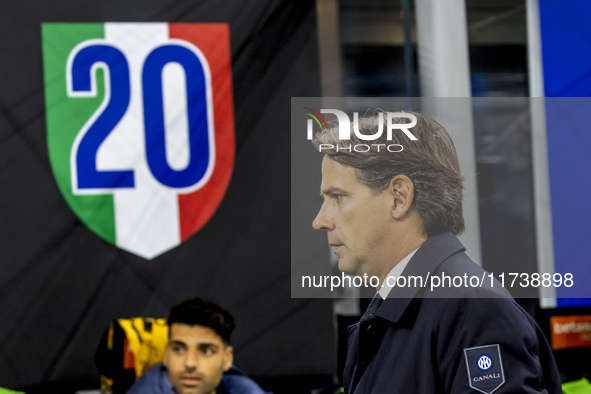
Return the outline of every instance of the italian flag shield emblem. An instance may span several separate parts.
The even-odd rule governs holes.
[[[51,166],[60,191],[71,208],[86,226],[109,243],[147,259],[151,259],[179,245],[200,230],[216,211],[228,187],[233,167],[235,151],[229,33],[227,24],[109,23],[48,23],[42,25],[43,54],[48,146]]]

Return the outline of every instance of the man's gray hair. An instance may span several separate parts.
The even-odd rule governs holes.
[[[416,116],[417,124],[409,130],[418,140],[410,140],[401,130],[393,129],[392,140],[387,140],[386,114],[380,110],[359,119],[358,124],[359,133],[366,135],[376,135],[380,118],[383,123],[381,137],[375,140],[367,141],[360,139],[352,131],[350,140],[339,140],[339,126],[317,133],[312,142],[318,150],[325,143],[321,153],[342,165],[353,167],[359,180],[377,193],[384,191],[395,175],[407,175],[414,184],[414,194],[413,205],[418,211],[421,218],[425,235],[430,236],[449,231],[457,235],[464,230],[464,221],[462,211],[463,180],[454,144],[446,130],[431,118],[420,113],[406,112]],[[368,145],[372,148],[366,152],[358,152],[348,148],[359,144]],[[393,147],[390,152],[386,147],[393,144],[403,145],[403,151],[395,152],[401,147]],[[407,123],[409,118],[394,118],[393,123]],[[324,149],[331,144],[335,149]]]

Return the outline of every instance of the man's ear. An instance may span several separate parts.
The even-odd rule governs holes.
[[[228,371],[229,370],[233,363],[233,347],[231,346],[226,346],[224,350],[225,354],[224,359],[224,371]]]
[[[414,198],[414,185],[410,178],[405,175],[395,175],[390,182],[388,186],[388,190],[392,198],[391,213],[394,218],[398,220],[402,219],[410,209]]]

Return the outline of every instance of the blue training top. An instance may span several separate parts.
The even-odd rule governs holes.
[[[161,362],[150,369],[139,378],[131,387],[127,394],[176,394],[171,383],[168,378],[166,369]],[[268,394],[234,365],[233,364],[230,369],[223,374],[221,381],[216,390],[217,394]]]

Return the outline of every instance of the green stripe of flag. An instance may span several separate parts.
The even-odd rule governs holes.
[[[108,241],[116,244],[113,195],[73,195],[72,190],[70,168],[70,151],[77,134],[100,105],[104,97],[104,79],[102,70],[97,71],[97,97],[85,98],[67,98],[66,65],[69,53],[78,44],[89,39],[97,39],[104,38],[104,25],[99,23],[82,23],[78,24],[58,23],[43,23],[42,28],[42,40],[47,127],[48,133],[47,140],[51,165],[59,188],[70,207],[89,228]]]

